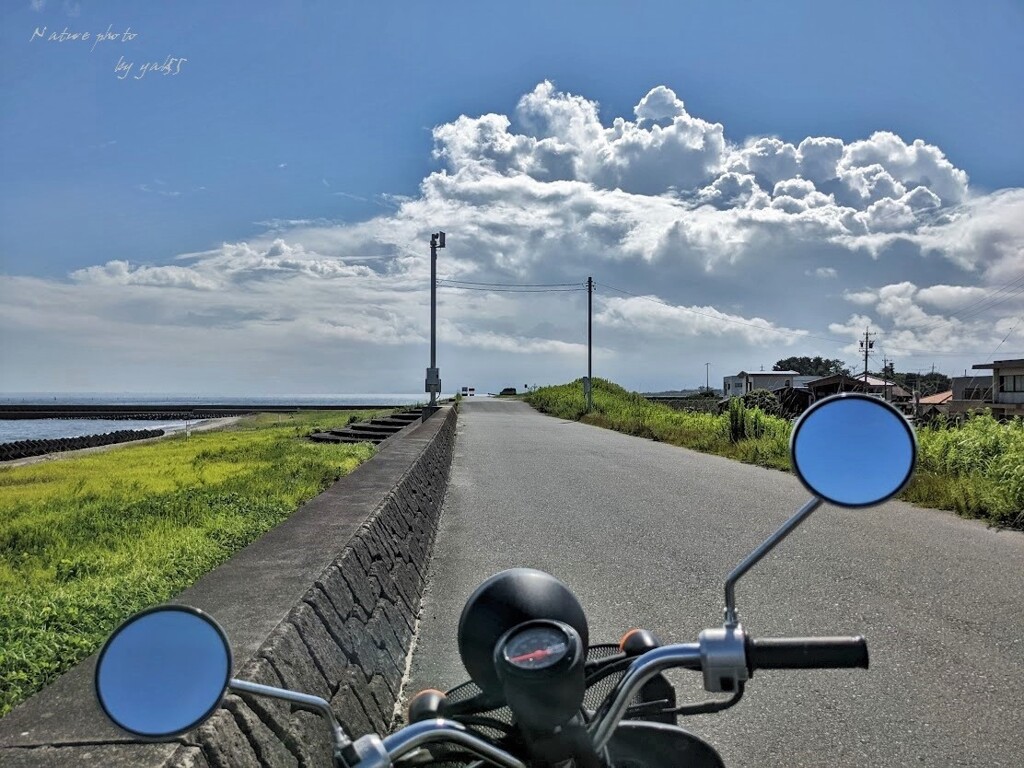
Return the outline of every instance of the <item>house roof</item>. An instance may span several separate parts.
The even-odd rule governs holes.
[[[835,374],[830,376],[822,377],[806,383],[806,387],[814,389],[844,382],[856,383],[862,385],[866,384],[870,388],[888,387],[892,396],[899,398],[908,398],[912,395],[903,388],[891,381],[886,380],[868,374],[865,381],[865,375],[849,376],[842,374]]]
[[[736,375],[740,376],[744,375],[755,376],[759,375],[766,376],[795,375],[801,375],[795,371],[741,371]]]
[[[981,369],[992,369],[1006,367],[1019,367],[1024,366],[1024,358],[1020,359],[997,360],[991,363],[979,364],[972,366],[972,369],[978,370]]]
[[[920,403],[923,404],[936,404],[935,405],[947,403],[952,399],[952,390],[942,392],[920,398]]]

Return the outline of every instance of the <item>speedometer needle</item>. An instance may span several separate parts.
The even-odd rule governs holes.
[[[517,663],[542,659],[552,654],[552,651],[548,649],[538,649],[538,650],[525,654],[520,655],[509,659],[512,663]]]

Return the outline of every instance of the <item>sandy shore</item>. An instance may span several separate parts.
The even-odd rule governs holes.
[[[0,462],[0,468],[21,466],[86,454],[105,451],[117,448],[153,442],[181,434],[184,430],[179,429],[168,433],[162,436],[75,450],[52,453],[4,462]],[[189,427],[189,432],[206,431],[223,428],[239,420],[243,416],[234,416],[207,420],[202,423]]]

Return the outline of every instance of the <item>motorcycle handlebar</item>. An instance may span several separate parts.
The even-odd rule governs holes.
[[[868,668],[868,651],[864,637],[766,638],[755,639],[741,636],[738,640],[740,649],[744,649],[748,670],[765,669]],[[666,645],[647,652],[636,659],[623,677],[618,682],[590,727],[595,747],[599,750],[606,745],[627,707],[644,683],[659,672],[675,667],[699,670],[702,666],[701,644]],[[385,766],[412,750],[427,743],[447,741],[460,744],[481,757],[508,768],[523,768],[523,764],[510,754],[469,734],[461,724],[448,720],[436,719],[412,724],[383,740],[376,739],[378,763],[369,759],[368,765]]]
[[[869,658],[866,640],[862,636],[851,637],[777,638],[747,638],[746,650],[749,669],[813,669],[836,668],[869,668]]]

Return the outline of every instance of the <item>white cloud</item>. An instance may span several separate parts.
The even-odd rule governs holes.
[[[866,327],[883,328],[877,346],[891,356],[937,353],[942,356],[975,349],[978,357],[986,357],[1002,344],[1024,344],[1024,325],[1018,322],[1024,309],[1024,290],[1019,293],[1004,289],[988,290],[978,287],[938,285],[922,288],[908,281],[883,286],[875,292],[844,292],[844,298],[854,304],[873,307],[874,317],[854,314],[844,323],[830,324],[830,332],[861,339]],[[860,352],[855,341],[844,350],[851,355]],[[922,303],[945,311],[939,313],[927,312]],[[1004,308],[997,311],[995,307],[1000,298],[1006,299],[999,304]]]
[[[801,176],[817,183],[829,181],[836,178],[838,165],[843,156],[844,144],[840,139],[824,137],[806,137],[797,148],[797,159]]]
[[[898,233],[868,232],[858,235],[838,235],[834,241],[851,248],[862,248],[876,256],[900,241],[912,244],[925,256],[940,256],[967,271],[981,271],[985,279],[991,282],[1006,281],[1020,275],[1024,261],[1024,189],[1014,188],[968,199],[964,204],[932,214],[934,220],[926,219],[919,225]],[[901,208],[901,216],[907,209]]]
[[[641,334],[673,338],[702,335],[709,335],[717,337],[734,337],[751,344],[771,343],[781,345],[792,345],[807,331],[780,327],[760,317],[746,318],[724,313],[711,306],[689,307],[668,305],[654,296],[624,298],[612,297],[601,300],[602,308],[594,318],[596,323],[613,328],[635,331]]]
[[[878,296],[875,292],[867,291],[863,291],[861,292],[844,292],[843,297],[848,301],[855,304],[867,306],[872,305],[878,300]]]
[[[937,285],[921,289],[917,294],[917,300],[942,310],[951,310],[969,306],[973,303],[978,301],[989,294],[983,287],[976,287],[945,285]]]
[[[721,169],[725,148],[722,125],[690,116],[672,91],[663,87],[652,89],[634,109],[641,118],[636,122],[617,117],[607,129],[600,121],[597,103],[572,94],[558,92],[550,82],[543,82],[518,102],[516,119],[529,133],[513,133],[508,116],[489,114],[476,118],[463,117],[434,129],[435,153],[455,173],[466,170],[471,172],[526,173],[539,180],[575,180],[588,182],[598,187],[645,194],[659,194],[671,189],[688,189],[710,180]]]
[[[753,174],[760,184],[766,187],[772,187],[780,181],[794,178],[799,170],[796,147],[777,138],[760,138],[749,141],[743,148],[733,151],[726,167],[731,170]]]
[[[202,275],[195,270],[176,266],[149,267],[145,266],[133,266],[125,261],[115,260],[100,266],[94,266],[72,272],[71,278],[83,284],[134,285],[180,288],[199,290],[215,290],[218,286],[218,282]]]
[[[647,93],[634,109],[634,113],[638,119],[654,121],[665,120],[673,120],[677,117],[685,116],[686,112],[683,101],[676,96],[675,92],[664,86],[657,86]]]
[[[962,202],[966,195],[968,178],[965,172],[953,166],[938,147],[926,144],[922,139],[916,139],[909,145],[894,133],[882,131],[873,134],[869,139],[853,142],[845,147],[842,163],[848,168],[871,167],[877,164],[901,184],[927,187],[946,204]]]

